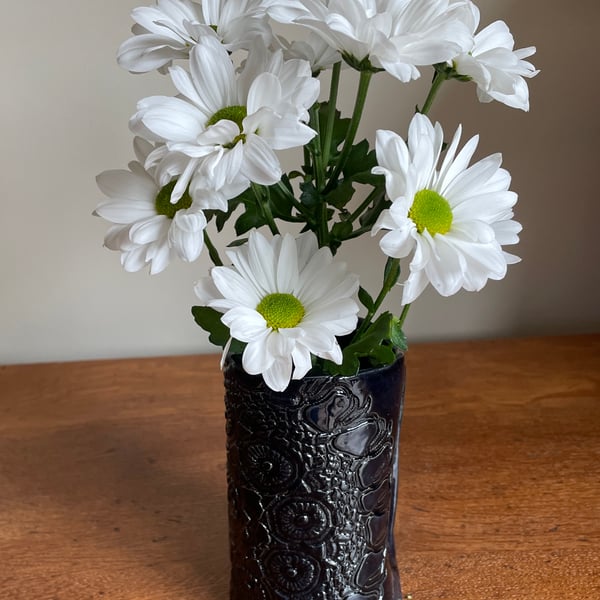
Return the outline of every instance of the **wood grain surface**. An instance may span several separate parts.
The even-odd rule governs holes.
[[[216,355],[119,360],[0,367],[0,600],[228,600],[228,577],[223,400],[222,381]],[[396,532],[403,591],[415,600],[600,600],[600,335],[431,344],[413,345],[408,354],[408,385],[402,434],[400,492]]]

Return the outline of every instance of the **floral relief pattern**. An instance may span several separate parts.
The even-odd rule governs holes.
[[[258,443],[246,448],[244,454],[240,457],[243,471],[246,479],[261,489],[267,490],[272,489],[279,490],[283,489],[292,484],[296,477],[296,468],[292,460],[283,453],[276,450],[265,444]]]
[[[382,395],[381,383],[365,382],[360,376],[348,378],[327,377],[307,378],[281,394],[267,388],[261,378],[243,373],[239,364],[229,358],[225,366],[232,577],[232,600],[391,600],[399,592],[392,535],[397,469],[397,441],[401,409],[403,363],[393,365],[394,379],[391,386],[384,386],[385,401],[377,400]]]
[[[273,509],[269,514],[273,530],[278,537],[284,541],[300,541],[308,543],[319,543],[331,535],[332,519],[328,505],[313,499],[295,498],[289,498]]]

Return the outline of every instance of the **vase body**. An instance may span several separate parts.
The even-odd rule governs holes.
[[[399,600],[401,595],[393,535],[397,490],[399,436],[404,394],[404,358],[400,357],[392,366],[362,372],[352,377],[315,376],[292,382],[284,393],[273,392],[263,384],[262,378],[245,374],[237,358],[228,358],[225,367],[229,525],[231,567],[230,600]]]

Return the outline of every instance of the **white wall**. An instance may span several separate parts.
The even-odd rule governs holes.
[[[205,255],[194,265],[175,264],[159,276],[123,273],[117,255],[101,247],[106,224],[90,215],[101,196],[93,180],[98,171],[124,167],[132,157],[127,121],[138,99],[157,93],[172,93],[168,79],[157,75],[133,76],[118,68],[114,59],[116,48],[129,34],[129,13],[139,0],[9,2],[2,12],[5,26],[1,41],[3,82],[0,103],[2,216],[0,220],[0,363],[6,363],[205,352],[214,351],[203,332],[193,324],[189,310],[194,301],[191,282],[204,274],[209,263]],[[513,30],[519,47],[537,44],[538,52],[533,61],[543,72],[530,82],[532,110],[528,115],[497,104],[479,105],[473,84],[449,84],[432,115],[450,132],[462,121],[466,137],[481,132],[481,155],[502,150],[520,200],[516,212],[525,229],[517,252],[523,259],[502,282],[492,282],[479,294],[462,293],[446,300],[429,291],[414,305],[406,328],[411,340],[481,337],[599,330],[600,326],[597,235],[600,218],[597,179],[599,124],[597,110],[598,86],[595,41],[600,5],[594,0],[566,4],[559,0],[516,2],[487,1],[483,22],[502,17]],[[391,128],[404,133],[415,103],[422,101],[429,73],[421,81],[406,87],[383,75],[377,76],[362,133],[372,139],[375,128]],[[354,271],[365,274],[366,286],[375,286],[383,263],[375,241],[365,238],[344,253]],[[350,85],[344,95],[354,94]]]

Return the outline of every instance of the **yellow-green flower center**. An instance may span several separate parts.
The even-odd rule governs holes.
[[[416,224],[419,233],[421,233],[426,229],[432,236],[436,234],[445,234],[451,229],[453,218],[452,210],[447,200],[435,191],[427,189],[423,189],[416,194],[412,205],[407,216]]]
[[[232,121],[238,125],[240,132],[243,128],[242,122],[247,115],[247,110],[245,106],[237,105],[221,108],[207,121],[206,126],[208,127],[213,125],[224,119]]]
[[[273,293],[264,297],[258,305],[256,309],[264,318],[270,328],[277,330],[284,328],[293,328],[301,322],[305,314],[305,309],[301,302],[293,295],[284,293]]]
[[[207,127],[214,125],[223,119],[232,121],[239,127],[240,134],[235,137],[233,141],[225,145],[224,147],[230,149],[234,147],[239,141],[245,142],[246,136],[242,133],[243,127],[243,121],[247,114],[247,109],[245,106],[237,105],[227,107],[223,108],[218,111],[207,121],[206,126]]]
[[[183,194],[179,201],[175,204],[171,203],[171,194],[176,184],[176,180],[170,182],[161,189],[155,199],[155,206],[157,214],[166,216],[172,220],[177,212],[182,209],[188,209],[192,204],[192,199],[187,190]]]

